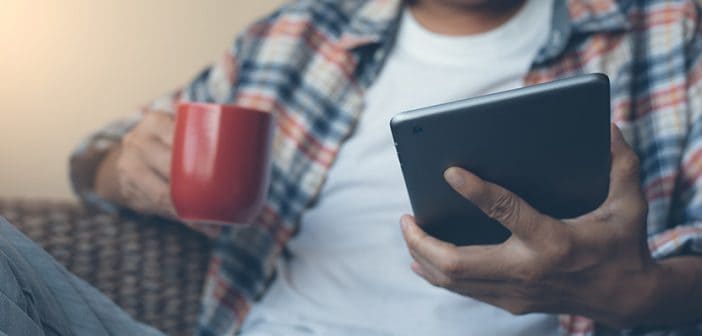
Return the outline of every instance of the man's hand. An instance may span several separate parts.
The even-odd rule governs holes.
[[[504,309],[515,314],[522,314],[534,312],[576,314],[586,316],[613,327],[625,327],[641,323],[650,313],[652,306],[658,303],[660,268],[651,258],[646,239],[646,224],[647,204],[640,187],[638,158],[625,142],[616,126],[612,126],[612,161],[610,189],[607,200],[595,211],[575,219],[558,220],[540,213],[513,193],[459,168],[450,168],[445,173],[445,177],[455,190],[490,216],[512,231],[512,236],[501,245],[459,247],[430,237],[422,231],[411,216],[402,216],[403,233],[414,261],[412,269],[431,283]]]
[[[101,165],[96,178],[96,191],[99,195],[142,213],[171,217],[176,215],[171,201],[169,183],[172,140],[174,128],[174,121],[171,115],[161,112],[147,112],[137,126],[124,136],[120,145],[111,151]]]

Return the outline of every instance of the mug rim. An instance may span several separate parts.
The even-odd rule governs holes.
[[[202,102],[189,102],[185,101],[183,102],[178,102],[176,111],[181,109],[179,108],[186,105],[195,106],[209,107],[221,109],[228,108],[239,110],[244,110],[248,111],[261,113],[266,114],[273,116],[273,113],[268,111],[263,110],[236,104],[229,103],[223,104],[218,103]]]

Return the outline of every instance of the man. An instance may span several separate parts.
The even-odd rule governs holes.
[[[247,29],[223,58],[183,89],[153,103],[136,119],[111,125],[89,138],[71,158],[72,176],[77,191],[87,202],[173,217],[168,188],[173,105],[182,100],[234,103],[275,113],[278,118],[271,186],[266,205],[253,225],[243,228],[191,225],[216,239],[198,334],[289,335],[513,335],[582,334],[618,329],[700,332],[695,323],[701,317],[702,235],[701,163],[702,40],[699,9],[694,1],[534,0],[417,0],[405,3],[395,0],[308,1],[293,2]],[[540,214],[512,193],[457,167],[446,170],[445,179],[456,191],[514,232],[504,245],[457,247],[426,236],[410,216],[401,217],[401,230],[395,222],[410,209],[386,122],[398,111],[590,72],[605,72],[611,77],[613,120],[622,129],[612,126],[612,181],[608,199],[598,210],[577,219],[559,220]],[[49,288],[77,280],[43,274]],[[89,308],[116,312],[110,316],[124,317],[109,304],[87,302]],[[7,227],[5,246],[24,239]],[[145,327],[123,319],[121,326],[134,333]],[[27,246],[7,259],[40,252]],[[84,332],[66,313],[67,329]],[[37,272],[38,266],[14,267]]]

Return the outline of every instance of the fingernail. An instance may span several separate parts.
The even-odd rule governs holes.
[[[455,188],[459,187],[464,184],[464,180],[460,173],[458,169],[454,167],[451,167],[445,171],[444,176],[448,183],[454,187]]]

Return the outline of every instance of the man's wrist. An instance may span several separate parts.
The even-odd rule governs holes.
[[[655,262],[645,274],[638,280],[638,284],[631,286],[632,290],[624,295],[631,295],[630,302],[635,303],[627,313],[623,314],[622,326],[627,328],[634,327],[668,327],[692,323],[702,317],[702,300],[702,286],[699,286],[702,272],[702,257],[676,257]]]
[[[616,283],[612,288],[613,292],[609,295],[595,299],[591,307],[589,317],[601,324],[617,329],[626,329],[645,324],[649,314],[658,303],[662,284],[662,266],[654,262],[643,270],[631,271],[623,277],[616,279],[603,280]],[[589,300],[594,299],[590,296]]]
[[[656,311],[665,295],[664,294],[667,290],[665,280],[666,266],[655,260],[647,269],[638,276],[638,283],[631,288],[634,289],[625,295],[633,296],[630,298],[633,303],[625,317],[624,325],[629,328],[639,326],[649,326],[656,323],[651,319],[656,316]]]

